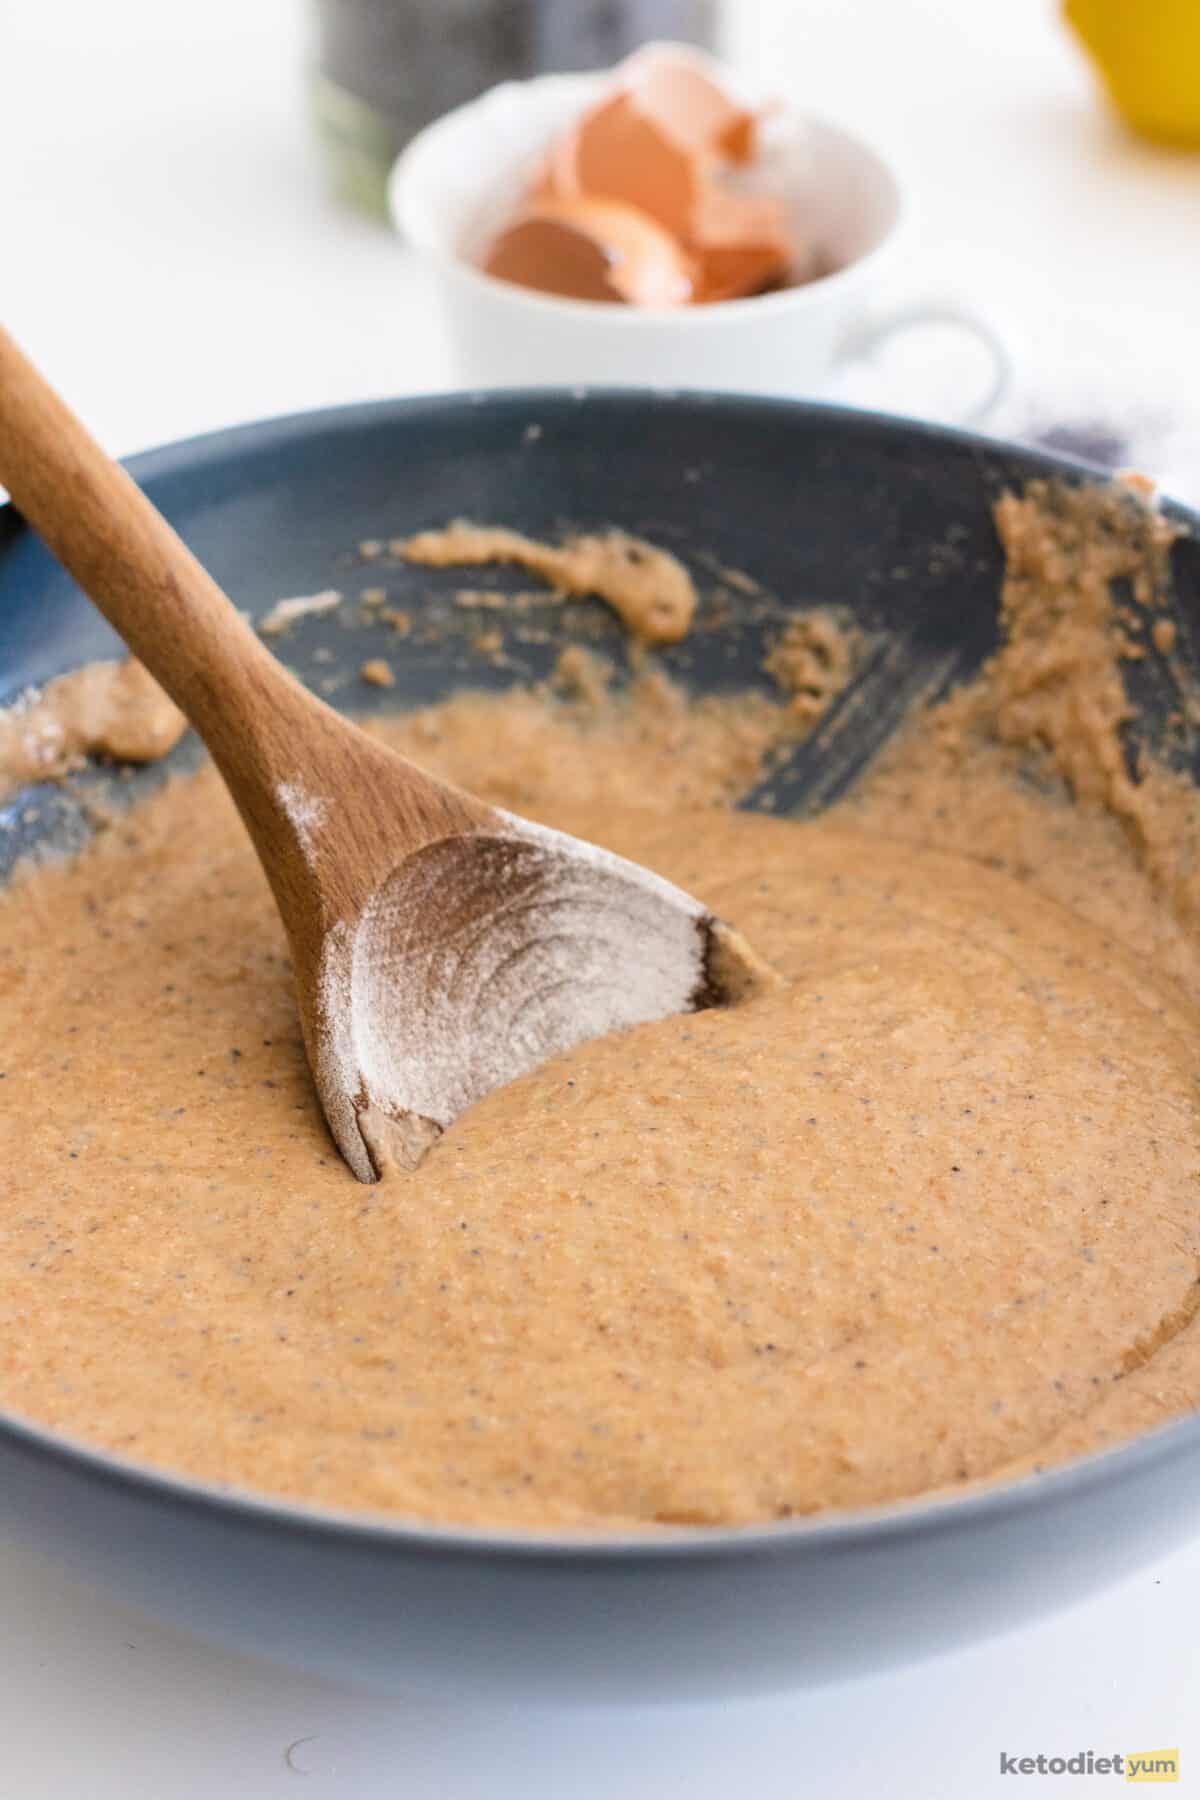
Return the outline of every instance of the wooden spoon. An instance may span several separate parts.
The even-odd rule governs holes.
[[[427,775],[316,699],[275,660],[160,514],[0,330],[0,477],[22,513],[198,730],[238,806],[273,890],[290,943],[307,1054],[330,1131],[361,1181],[377,1180],[389,1166],[414,1167],[431,1143],[474,1099],[580,1041],[617,1028],[739,998],[757,983],[761,969],[746,946],[690,896],[634,863],[502,811]]]

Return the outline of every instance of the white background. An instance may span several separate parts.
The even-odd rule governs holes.
[[[1045,1626],[888,1677],[765,1703],[612,1713],[468,1710],[456,1703],[380,1702],[226,1656],[140,1620],[0,1545],[0,1800],[212,1800],[228,1794],[419,1800],[556,1800],[832,1796],[973,1800],[1014,1787],[997,1773],[999,1754],[1182,1746],[1182,1794],[1200,1790],[1200,1541],[1191,1549]],[[297,0],[10,0],[0,18],[0,314],[116,452],[273,412],[451,385],[454,377],[421,274],[385,233],[327,202],[305,130],[300,73],[304,30]],[[1132,440],[1133,459],[1200,500],[1200,161],[1134,145],[1095,104],[1090,79],[1044,0],[736,0],[729,38],[738,57],[802,103],[863,128],[898,157],[917,188],[922,221],[910,279],[984,302],[1018,345],[1020,379],[996,426],[1022,433],[1053,424],[1111,429]],[[944,408],[954,345],[914,342],[857,380],[855,396],[936,415]],[[1103,1778],[1017,1778],[1016,1791],[1106,1792]]]

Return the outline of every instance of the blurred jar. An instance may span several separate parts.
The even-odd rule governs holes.
[[[718,0],[310,0],[314,27],[311,97],[316,124],[336,193],[361,209],[384,216],[386,174],[402,146],[428,122],[501,81],[546,72],[608,67],[649,39],[671,39],[713,48]]]

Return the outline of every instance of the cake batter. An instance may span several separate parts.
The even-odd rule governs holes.
[[[1196,797],[1159,772],[1134,785],[1111,752],[1119,722],[1109,561],[1082,554],[1073,520],[1017,502],[1000,519],[1009,544],[1008,647],[974,688],[918,728],[850,805],[803,825],[730,811],[782,724],[769,700],[686,702],[651,675],[629,699],[468,696],[381,728],[401,750],[485,796],[650,864],[737,925],[786,980],[746,1005],[668,1020],[583,1046],[475,1105],[412,1174],[363,1189],[332,1149],[308,1081],[281,927],[233,807],[211,769],[168,785],[73,864],[23,874],[0,904],[0,1405],[128,1457],[293,1500],[442,1521],[537,1528],[750,1522],[881,1501],[1050,1463],[1174,1415],[1200,1400],[1199,977],[1186,874]],[[1068,659],[1046,661],[1049,592]],[[1013,778],[1031,753],[1046,777],[1040,790]],[[1152,525],[1125,558],[1158,555]]]

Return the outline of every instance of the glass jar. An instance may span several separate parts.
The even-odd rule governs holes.
[[[385,213],[385,178],[398,151],[425,124],[497,83],[545,72],[609,67],[648,39],[668,39],[713,48],[717,0],[311,0],[315,39],[310,99],[335,190],[346,201],[382,217]]]

